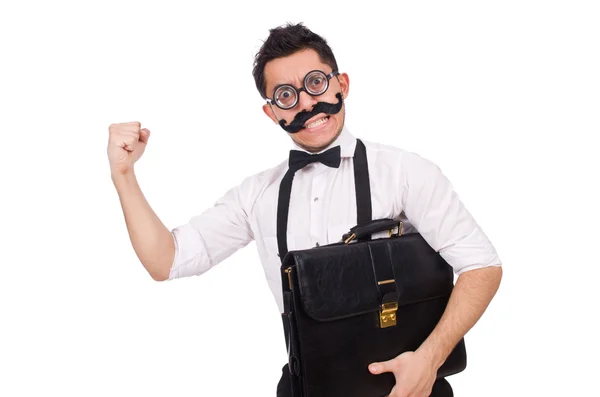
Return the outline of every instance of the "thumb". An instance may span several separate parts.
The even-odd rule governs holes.
[[[139,141],[146,144],[150,136],[150,132],[148,129],[144,128],[140,130]]]
[[[369,369],[371,373],[376,374],[378,374],[386,372],[392,372],[393,360],[387,360],[389,361],[380,362],[376,362],[369,365]]]

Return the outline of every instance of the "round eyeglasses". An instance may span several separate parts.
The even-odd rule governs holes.
[[[310,96],[318,96],[323,94],[327,91],[329,84],[329,80],[333,77],[339,75],[338,71],[333,71],[329,74],[325,74],[323,71],[317,70],[313,70],[306,75],[303,81],[303,88],[296,88],[289,84],[277,85],[274,90],[272,98],[266,98],[269,103],[273,103],[280,108],[286,110],[293,108],[298,102],[300,93],[303,91],[307,92]]]

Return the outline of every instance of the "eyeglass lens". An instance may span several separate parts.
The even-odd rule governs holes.
[[[312,71],[304,78],[304,88],[309,94],[315,96],[323,94],[328,89],[328,79],[324,72],[318,71]],[[292,85],[281,85],[276,91],[273,98],[279,107],[286,109],[293,107],[297,102],[299,93]]]

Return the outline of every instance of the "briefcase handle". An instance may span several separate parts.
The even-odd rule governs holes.
[[[357,225],[351,228],[350,231],[342,236],[342,240],[346,244],[348,244],[355,240],[360,240],[375,233],[381,232],[389,229],[389,237],[402,235],[403,223],[400,221],[389,218],[382,218],[384,219],[371,220]]]

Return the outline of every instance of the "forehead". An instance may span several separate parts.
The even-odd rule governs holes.
[[[320,58],[316,51],[310,49],[306,49],[295,53],[289,56],[275,59],[268,62],[265,66],[264,72],[266,84],[266,90],[268,94],[271,93],[275,86],[281,84],[293,84],[300,87],[304,78],[307,73],[313,70],[321,70],[327,73],[331,72],[331,67],[324,63]]]

